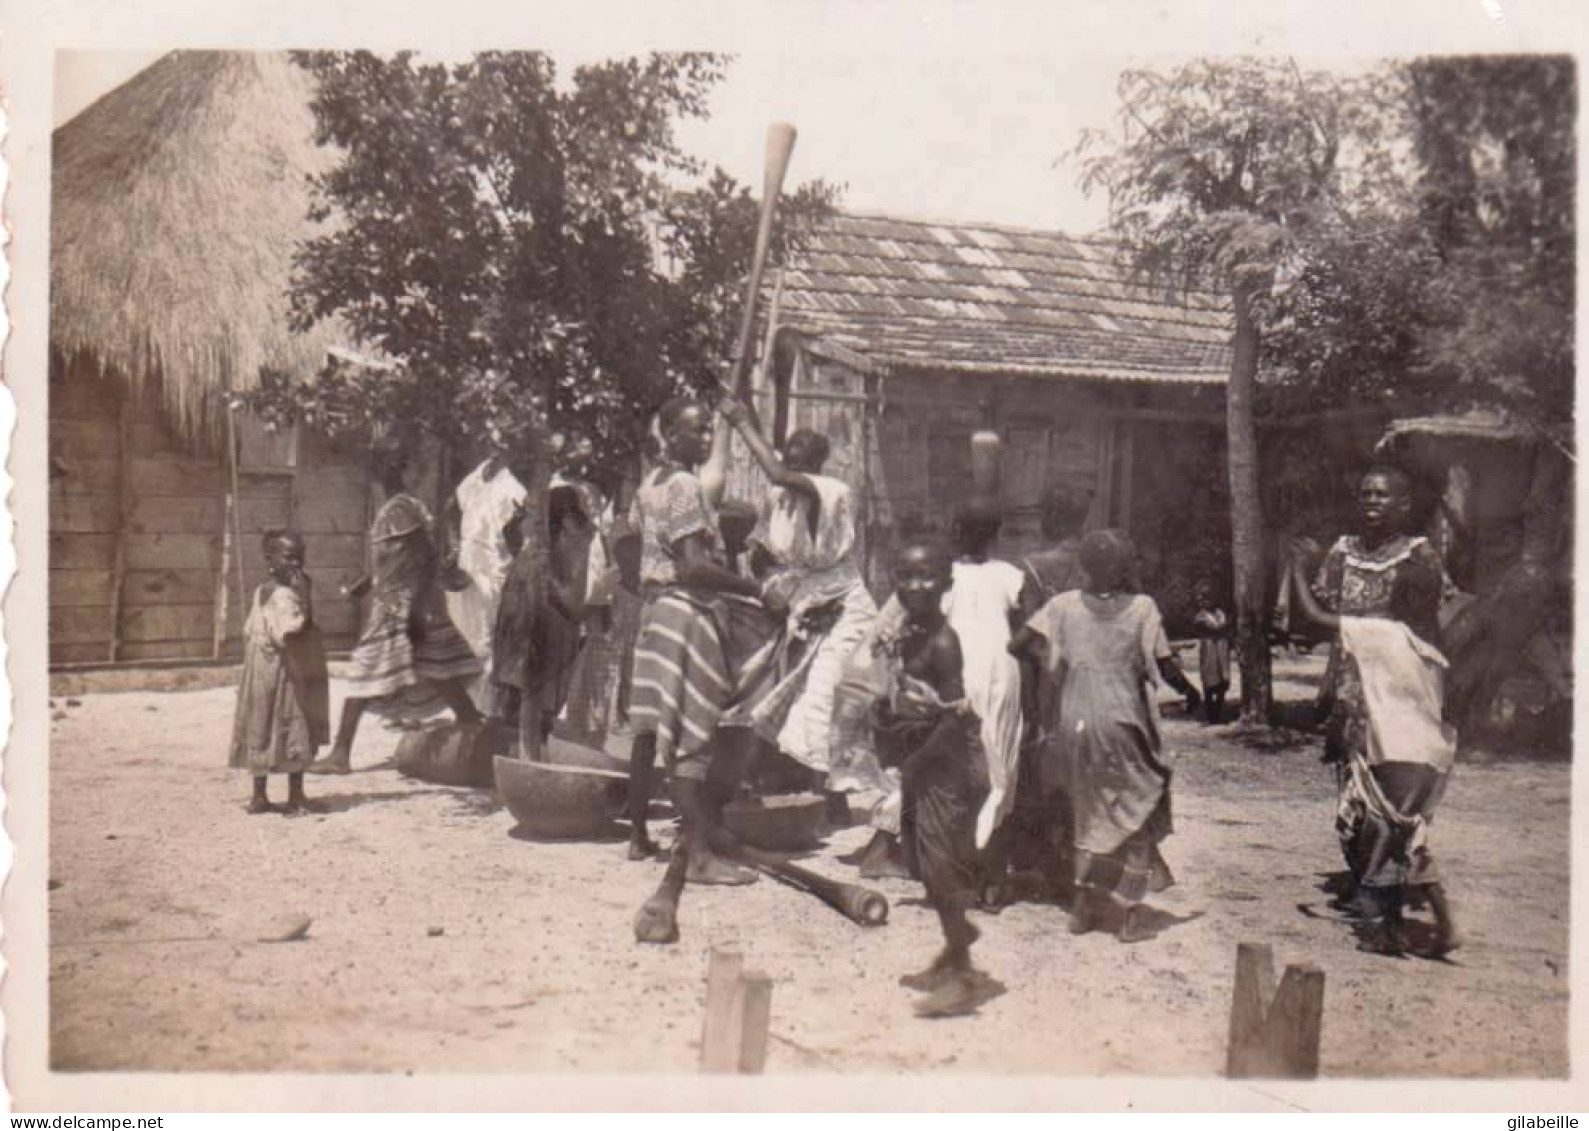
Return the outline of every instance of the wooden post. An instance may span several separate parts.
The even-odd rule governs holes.
[[[222,522],[222,552],[215,587],[212,650],[212,658],[218,662],[223,656],[229,613],[229,584],[232,557],[237,552],[232,531],[233,513],[236,503],[234,496],[229,492],[226,496]]]
[[[737,1070],[739,1055],[738,1035],[741,1025],[743,997],[740,991],[740,978],[743,971],[743,957],[741,953],[715,950],[710,951],[707,975],[707,1000],[701,1047],[701,1068],[707,1072],[733,1072]]]
[[[701,1066],[703,1073],[760,1073],[765,1065],[769,1035],[772,980],[766,973],[744,970],[742,954],[712,950],[709,960],[707,986],[707,1007],[702,1039]]]
[[[1272,949],[1267,945],[1239,943],[1232,1005],[1226,1073],[1230,1078],[1314,1078],[1318,1075],[1325,973],[1311,964],[1289,965],[1276,993]]]
[[[750,971],[743,975],[741,986],[742,998],[738,1072],[746,1074],[759,1074],[765,1065],[770,1029],[770,1006],[772,979],[760,971]]]
[[[234,555],[238,593],[240,625],[247,616],[248,601],[244,576],[243,562],[245,553],[242,536],[240,478],[238,465],[239,459],[235,417],[235,409],[229,406],[227,416],[227,435],[228,459],[233,503],[231,508],[234,542]]]
[[[125,599],[125,587],[130,537],[132,492],[131,487],[133,422],[134,404],[131,395],[123,394],[119,424],[117,486],[116,535],[111,578],[108,659],[112,664],[118,660],[122,639],[122,616]]]

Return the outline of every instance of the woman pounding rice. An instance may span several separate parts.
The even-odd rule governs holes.
[[[756,874],[722,859],[711,841],[720,834],[721,805],[733,790],[733,768],[750,733],[753,711],[772,688],[783,620],[758,601],[761,585],[729,569],[716,509],[695,469],[707,460],[714,436],[710,410],[693,400],[678,397],[663,406],[658,419],[664,447],[658,465],[645,476],[633,503],[633,522],[641,531],[641,581],[647,598],[634,659],[630,796],[630,858],[643,860],[656,852],[645,829],[651,772],[658,755],[668,766],[672,799],[680,817],[690,882],[709,884],[737,884],[752,882]]]
[[[874,787],[881,767],[835,764],[833,719],[836,691],[846,660],[865,637],[879,612],[853,559],[856,536],[850,489],[842,480],[820,474],[831,448],[825,436],[803,428],[790,435],[781,461],[751,420],[745,406],[730,398],[719,407],[724,417],[738,430],[775,488],[763,505],[751,538],[753,571],[763,578],[763,591],[774,590],[787,610],[789,633],[803,646],[781,686],[768,700],[779,707],[762,734],[785,754],[819,774],[828,793],[830,822],[848,825],[847,792]]]

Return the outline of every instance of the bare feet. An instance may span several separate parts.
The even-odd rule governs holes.
[[[1360,952],[1390,957],[1403,957],[1407,951],[1399,922],[1387,917],[1368,924],[1357,947]]]
[[[307,772],[318,774],[347,774],[351,772],[350,759],[350,748],[344,747],[333,747],[324,759],[316,761],[309,766]]]
[[[631,861],[639,862],[655,858],[662,854],[659,846],[646,835],[642,834],[630,836],[626,857]]]
[[[897,838],[890,834],[879,830],[867,847],[859,864],[859,871],[862,878],[870,879],[891,878],[909,879],[910,875],[902,859]]]
[[[902,987],[913,990],[929,992],[936,989],[951,974],[954,956],[949,949],[945,948],[921,971],[900,976],[898,982]]]
[[[691,849],[686,877],[688,883],[707,885],[737,886],[755,882],[759,875],[754,871],[726,861],[705,846]]]
[[[1117,935],[1118,940],[1123,944],[1130,944],[1147,941],[1156,936],[1147,922],[1146,909],[1137,904],[1127,911]]]
[[[1429,952],[1432,957],[1442,958],[1461,947],[1464,940],[1442,885],[1436,884],[1429,889],[1428,897],[1435,919],[1436,935]]]
[[[973,1011],[976,1003],[976,976],[973,970],[967,968],[948,971],[944,979],[932,990],[929,996],[915,1007],[916,1016],[926,1018],[940,1018],[967,1014]]]
[[[273,812],[275,807],[266,799],[255,795],[244,809],[247,814],[256,815]]]
[[[1082,891],[1077,894],[1073,903],[1069,918],[1068,929],[1070,934],[1080,936],[1098,929],[1101,925],[1101,915],[1094,901],[1086,892]]]
[[[301,796],[295,798],[290,796],[282,810],[287,816],[324,813],[328,811],[323,804]]]
[[[677,920],[676,902],[661,891],[651,897],[637,913],[634,924],[636,942],[660,944],[676,943],[680,937]]]

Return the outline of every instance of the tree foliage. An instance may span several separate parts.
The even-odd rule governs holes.
[[[621,459],[639,442],[644,415],[673,393],[709,387],[728,352],[721,326],[732,289],[748,268],[751,246],[743,221],[756,204],[719,169],[701,189],[680,192],[676,185],[705,172],[676,142],[676,123],[707,114],[709,93],[725,73],[726,58],[709,54],[660,54],[581,65],[563,82],[551,57],[533,52],[485,53],[455,64],[421,62],[410,54],[314,52],[294,56],[316,79],[317,141],[340,149],[341,163],[315,183],[314,214],[332,229],[302,247],[293,284],[292,317],[302,327],[335,316],[381,366],[333,361],[311,382],[266,373],[252,406],[269,420],[304,419],[332,433],[380,428],[428,432],[450,446],[518,448],[537,443],[558,463],[594,450],[605,460]],[[779,237],[784,248],[803,225],[826,213],[834,193],[819,183],[796,192]],[[695,203],[704,195],[725,206],[719,212]],[[673,254],[676,271],[664,270],[662,251]]]
[[[1574,387],[1576,76],[1574,59],[1563,55],[1419,58],[1405,67],[1419,172],[1415,188],[1420,220],[1436,264],[1424,293],[1423,330],[1415,352],[1415,376],[1425,388],[1441,390],[1446,398],[1493,405],[1543,424],[1571,421]]]
[[[1245,718],[1264,720],[1270,708],[1269,657],[1265,629],[1265,550],[1255,412],[1258,373],[1266,333],[1292,317],[1306,289],[1313,245],[1359,238],[1354,219],[1344,202],[1371,191],[1388,173],[1377,138],[1386,129],[1386,103],[1378,75],[1350,78],[1302,70],[1290,61],[1262,59],[1198,59],[1166,70],[1129,70],[1120,79],[1118,128],[1113,134],[1087,133],[1079,143],[1085,189],[1107,188],[1111,224],[1134,268],[1173,292],[1198,287],[1228,296],[1234,320],[1231,372],[1227,390],[1227,458],[1232,520],[1231,550]]]

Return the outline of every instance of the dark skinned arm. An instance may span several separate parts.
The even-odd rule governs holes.
[[[1184,697],[1186,701],[1186,708],[1189,713],[1195,711],[1201,703],[1201,694],[1184,674],[1173,656],[1156,658],[1157,669],[1165,683]]]
[[[1331,631],[1339,631],[1341,617],[1324,609],[1318,601],[1305,575],[1304,566],[1300,558],[1294,558],[1291,570],[1291,579],[1292,593],[1298,607],[1307,618],[1319,626]]]
[[[712,558],[710,541],[704,532],[697,532],[675,542],[674,548],[677,561],[676,572],[679,583],[685,586],[755,597],[760,597],[760,586],[756,581],[742,577],[726,568]]]
[[[947,702],[956,702],[966,699],[963,678],[963,657],[958,634],[946,626],[935,634],[929,648],[929,660],[933,677],[932,681],[940,697]]]
[[[775,565],[775,561],[760,543],[752,545],[749,562],[752,575],[759,579],[764,579]]]
[[[1023,624],[1015,630],[1007,646],[1008,653],[1017,658],[1036,662],[1041,660],[1046,649],[1046,641],[1042,634]]]
[[[808,476],[788,469],[749,417],[749,410],[737,400],[727,397],[720,408],[724,417],[740,432],[753,456],[763,469],[772,484],[795,492],[810,501],[811,507],[808,516],[811,534],[815,538],[819,525],[821,502],[821,495]]]

